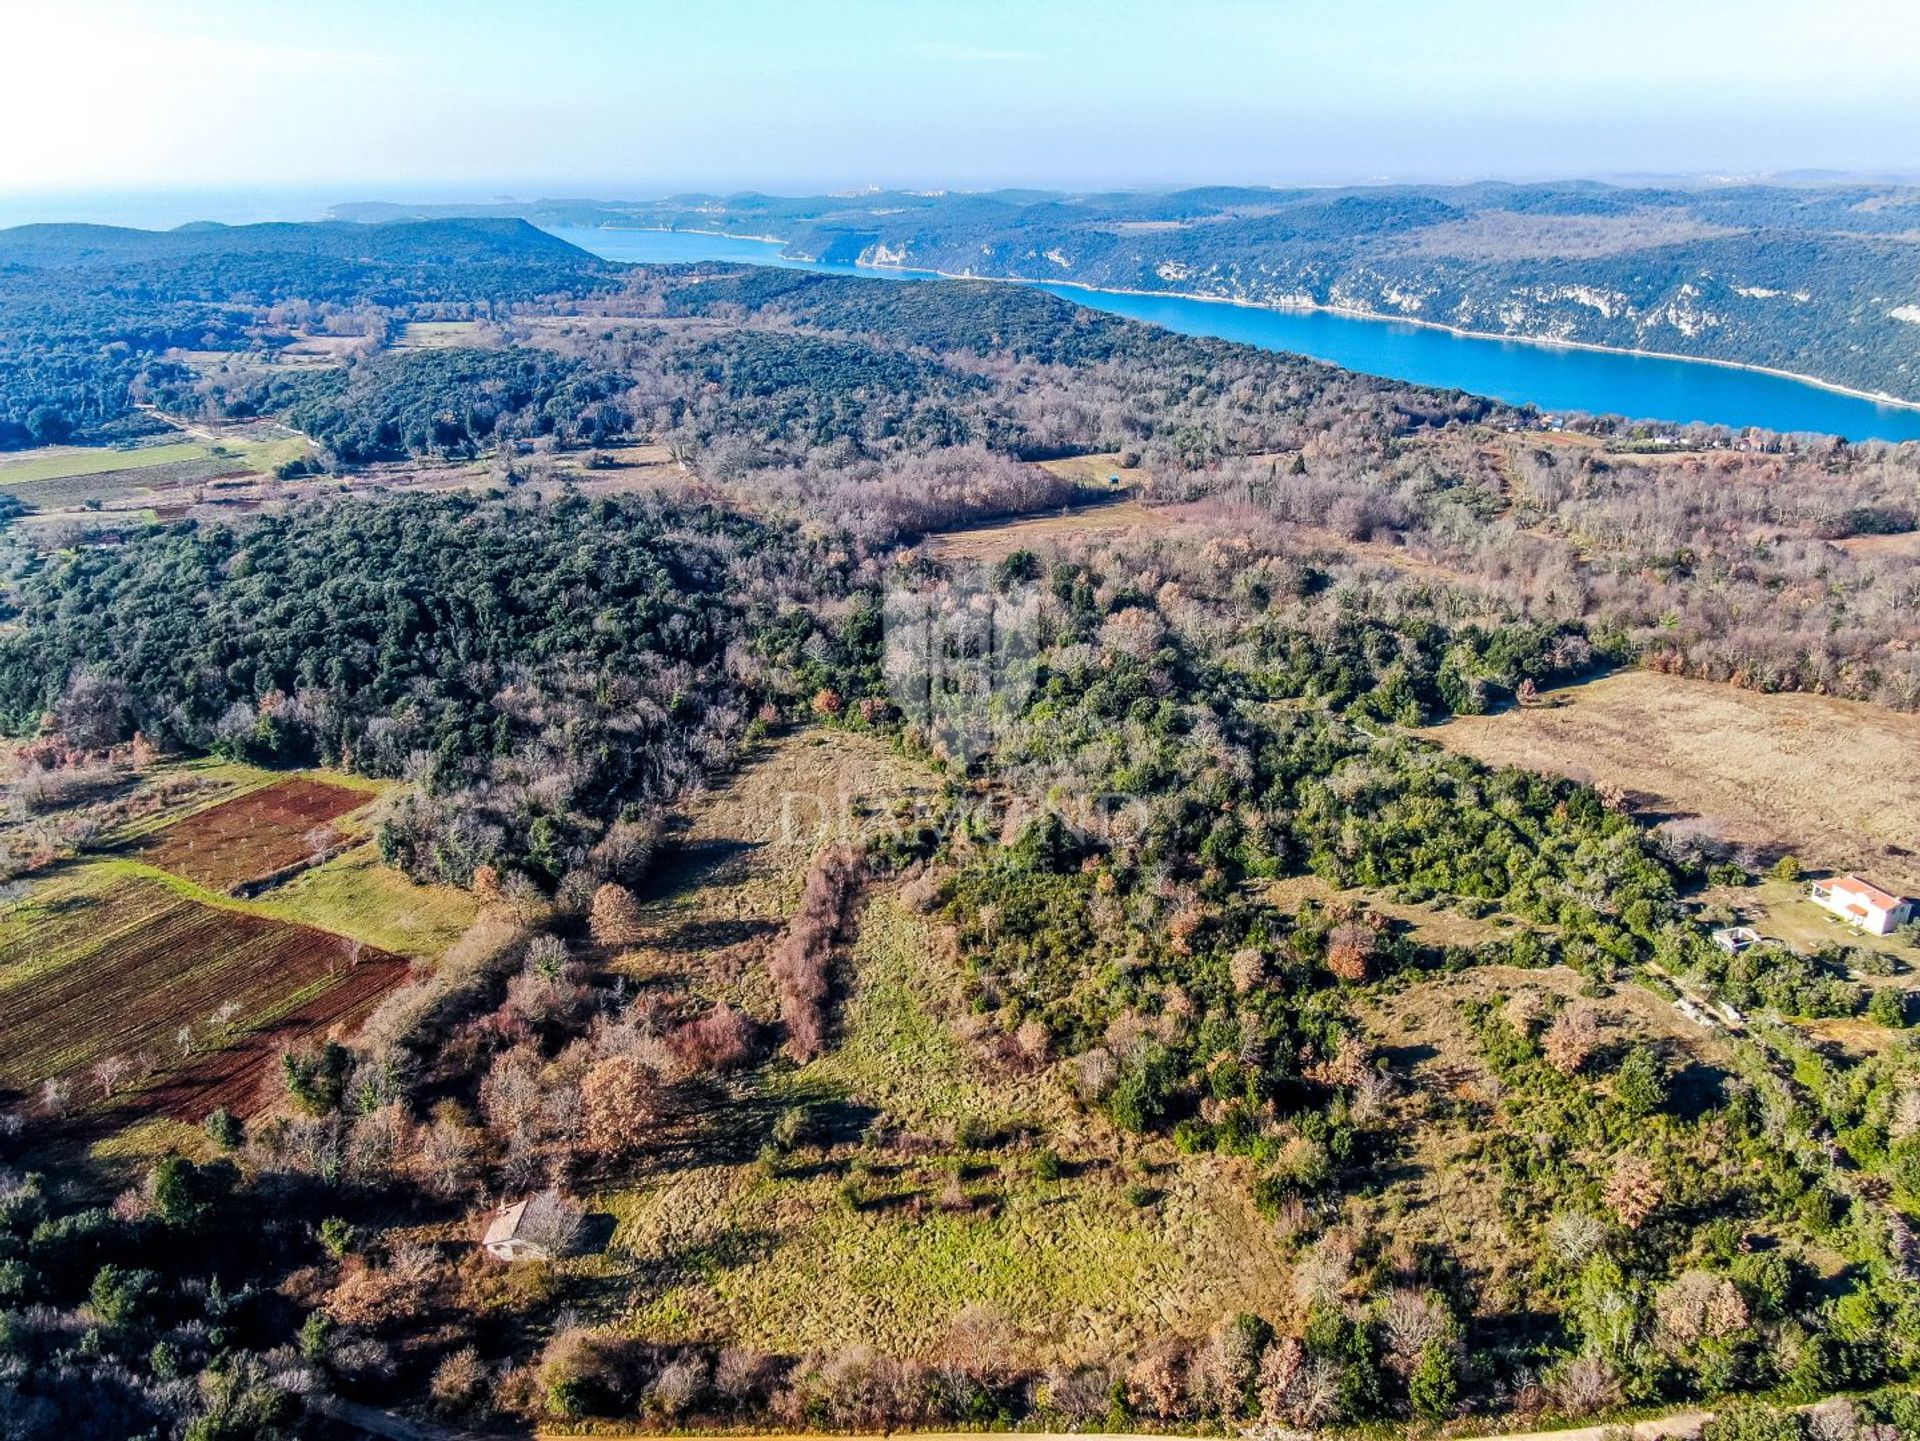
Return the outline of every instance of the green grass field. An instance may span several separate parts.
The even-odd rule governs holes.
[[[10,486],[32,481],[118,472],[205,458],[211,453],[205,442],[189,441],[137,447],[54,447],[0,459],[0,485]]]
[[[387,951],[426,958],[438,957],[467,927],[477,914],[477,903],[469,893],[450,887],[420,885],[381,861],[373,845],[363,845],[304,872],[247,905],[254,912],[347,935]]]
[[[843,1037],[836,1049],[789,1077],[785,1085],[796,1095],[828,1093],[878,1107],[902,1124],[943,1134],[967,1126],[1009,1131],[1061,1121],[1064,1109],[1059,1088],[1043,1078],[974,1075],[971,1058],[941,1013],[955,974],[932,925],[907,911],[892,894],[882,894],[868,907],[850,955],[851,984],[842,1006]]]
[[[170,487],[188,487],[229,473],[265,474],[281,463],[304,456],[311,449],[304,437],[263,428],[259,435],[229,437],[216,442],[196,440],[127,448],[62,447],[0,460],[0,489],[39,511],[109,502]]]

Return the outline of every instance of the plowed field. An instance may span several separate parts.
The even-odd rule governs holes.
[[[369,792],[297,776],[270,784],[193,814],[154,835],[142,850],[142,859],[213,890],[226,890],[268,877],[325,848],[333,834],[330,822],[370,802]]]
[[[260,1077],[283,1047],[359,1022],[383,993],[406,977],[408,961],[326,932],[201,904],[148,877],[84,874],[67,883],[57,879],[7,911],[0,937],[0,1104],[30,1099],[50,1079],[70,1080],[79,1104],[110,1102],[113,1112],[160,1113],[195,1122],[219,1104],[244,1114],[253,1108]],[[114,1098],[95,1080],[95,1068],[110,1057],[129,1062]]]

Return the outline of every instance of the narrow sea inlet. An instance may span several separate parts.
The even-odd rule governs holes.
[[[1691,422],[1837,435],[1853,440],[1920,441],[1920,409],[1885,404],[1790,377],[1707,362],[1465,335],[1401,321],[1045,284],[1041,287],[1090,307],[1159,325],[1182,334],[1209,336],[1308,356],[1363,373],[1484,395],[1553,412],[1580,411],[1676,424]],[[721,261],[776,265],[871,278],[927,278],[909,273],[795,260],[782,255],[780,243],[684,232],[556,227],[551,233],[610,260],[657,263]]]

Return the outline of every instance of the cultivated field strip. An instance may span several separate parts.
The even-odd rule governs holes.
[[[143,860],[214,890],[227,890],[275,875],[328,847],[332,821],[368,803],[373,797],[365,791],[302,776],[276,782],[208,807],[164,829],[143,848]]]
[[[147,1090],[131,1106],[181,1115],[222,1103],[243,1111],[275,1046],[362,1015],[373,999],[406,975],[406,961],[326,932],[201,904],[152,879],[117,875],[94,893],[71,896],[0,946],[0,1084],[17,1096],[50,1079],[68,1079],[90,1099],[93,1067],[114,1056],[134,1062],[127,1081],[145,1071],[182,1071],[180,1078]],[[51,955],[39,942],[49,934],[63,938]]]
[[[31,509],[42,510],[79,506],[90,501],[113,502],[135,495],[203,484],[214,480],[252,474],[252,467],[231,458],[194,459],[111,471],[43,478],[4,485],[0,492],[14,497]]]

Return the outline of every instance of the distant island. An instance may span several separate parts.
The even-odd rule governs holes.
[[[512,216],[548,225],[697,230],[776,240],[794,257],[981,277],[1026,279],[1389,316],[1477,332],[1759,365],[1902,401],[1920,400],[1920,187],[1880,183],[1760,184],[1624,187],[1578,182],[1292,189],[1212,187],[1163,193],[949,192],[877,191],[848,196],[678,195],[650,201],[554,200],[432,207],[363,202],[334,208],[340,220]]]

